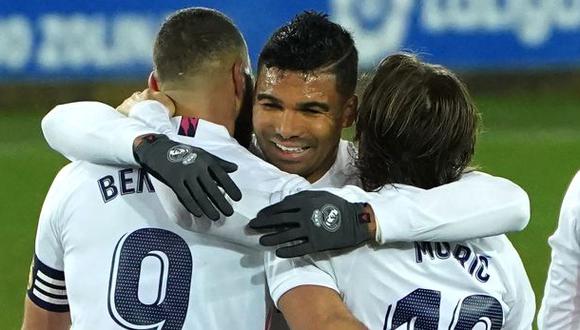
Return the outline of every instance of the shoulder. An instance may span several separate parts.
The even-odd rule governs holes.
[[[458,180],[459,181],[467,182],[492,183],[502,182],[516,185],[511,181],[509,179],[497,176],[492,175],[484,172],[474,170],[470,171],[464,173]]]
[[[47,195],[47,198],[57,198],[61,200],[73,194],[74,190],[81,185],[84,169],[83,162],[79,161],[75,161],[68,164],[61,169],[57,174],[51,186]]]
[[[578,220],[580,217],[580,172],[578,172],[570,183],[563,200],[561,207],[559,219],[559,227],[556,234],[560,231],[566,231],[568,232],[559,234],[566,236],[571,234],[575,234],[575,241],[580,241],[580,225]]]
[[[357,157],[358,152],[357,148],[353,142],[341,139],[339,143],[339,149],[337,155],[337,163],[341,165],[341,170],[345,175],[353,180],[355,176],[357,176],[358,172],[356,168],[355,161]]]
[[[564,198],[563,204],[563,208],[565,207],[574,210],[577,215],[580,208],[580,172],[578,172],[573,179],[570,184]]]
[[[75,161],[68,164],[61,169],[56,176],[50,189],[58,190],[64,194],[64,190],[71,192],[80,189],[85,182],[91,181],[91,182],[105,175],[117,172],[123,168],[114,166],[100,165],[95,164],[84,161]]]
[[[554,247],[556,243],[555,241],[559,241],[562,246],[565,246],[572,251],[576,250],[580,241],[580,225],[579,221],[580,215],[580,172],[578,172],[570,183],[563,200],[560,212],[558,227],[554,235],[550,239],[550,244]]]
[[[495,262],[501,262],[501,266],[496,268],[502,268],[503,274],[500,275],[504,284],[504,300],[510,309],[507,313],[511,313],[515,309],[522,309],[522,306],[533,315],[535,308],[535,294],[532,287],[524,265],[517,251],[508,238],[504,235],[488,238],[482,240],[489,240],[494,241],[497,247],[498,255]],[[519,317],[524,317],[527,315],[522,315]]]
[[[119,181],[122,177],[123,171],[127,172],[133,172],[134,170],[130,168],[122,168],[114,166],[99,165],[83,161],[74,161],[63,167],[56,176],[52,183],[46,198],[44,208],[48,208],[54,211],[61,210],[71,205],[71,203],[83,203],[88,197],[92,198],[102,190],[102,186]],[[128,177],[129,173],[124,174]]]
[[[51,185],[45,198],[41,211],[39,219],[39,231],[43,228],[48,228],[55,233],[59,233],[63,225],[68,222],[70,206],[77,203],[78,197],[83,195],[82,191],[86,186],[90,171],[85,162],[75,161],[65,166],[58,172]]]

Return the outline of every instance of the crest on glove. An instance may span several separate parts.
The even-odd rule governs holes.
[[[341,224],[341,214],[339,209],[335,206],[331,204],[326,204],[319,209],[315,209],[312,214],[311,219],[316,227],[321,227],[330,232],[336,232],[340,228]]]

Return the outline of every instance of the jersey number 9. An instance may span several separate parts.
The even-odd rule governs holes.
[[[181,237],[174,233],[166,230],[154,228],[144,228],[125,235],[118,241],[114,254],[109,285],[108,302],[109,315],[121,326],[128,329],[148,329],[167,330],[182,329],[187,314],[192,272],[192,257],[188,245]],[[156,290],[150,291],[151,286],[147,286],[147,290],[140,291],[140,283],[145,275],[150,284],[152,278],[157,286]],[[154,270],[143,274],[145,269]]]

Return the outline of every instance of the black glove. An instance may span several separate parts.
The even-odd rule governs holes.
[[[260,237],[260,244],[266,246],[272,246],[294,241],[302,241],[294,245],[282,247],[276,250],[276,256],[283,258],[289,258],[322,251],[353,247],[371,239],[368,227],[370,219],[368,213],[363,213],[364,203],[351,203],[337,196],[325,191],[304,191],[287,197],[280,202],[265,208],[259,212],[256,218],[250,221],[249,226],[257,230],[275,230],[270,234]]]
[[[142,142],[134,147],[134,155],[136,160],[145,170],[156,178],[170,187],[176,194],[181,203],[196,217],[201,217],[204,213],[210,220],[217,220],[220,216],[214,205],[225,215],[230,217],[234,210],[218,187],[220,185],[233,201],[241,200],[241,193],[239,189],[227,174],[237,170],[237,165],[223,160],[209,153],[202,149],[172,141],[166,135],[152,134],[142,137]]]

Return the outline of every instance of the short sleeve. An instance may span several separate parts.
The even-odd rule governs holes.
[[[535,295],[523,264],[514,247],[509,243],[512,251],[510,261],[506,264],[510,266],[510,271],[505,276],[509,276],[509,280],[507,294],[510,296],[505,298],[510,308],[507,312],[503,328],[508,329],[515,329],[528,330],[532,329],[536,308]],[[504,239],[508,242],[510,241],[506,238]]]
[[[551,259],[541,307],[538,316],[538,329],[576,329],[580,321],[580,298],[577,293],[580,289],[580,246],[579,242],[580,234],[578,221],[580,217],[580,171],[570,185],[562,204],[557,230],[548,240],[551,250]]]
[[[327,287],[339,293],[340,291],[329,260],[330,258],[326,253],[316,254],[318,255],[284,259],[276,257],[274,252],[265,252],[265,270],[271,297],[277,307],[279,299],[287,292],[296,287],[304,285],[311,285]]]
[[[62,204],[67,198],[66,184],[67,174],[74,165],[70,164],[61,170],[55,179],[48,192],[43,205],[39,219],[35,243],[35,254],[31,269],[28,291],[28,296],[32,302],[44,309],[54,312],[65,312],[69,310],[65,281],[64,264],[64,251],[61,242],[61,231],[62,211],[61,213]]]

